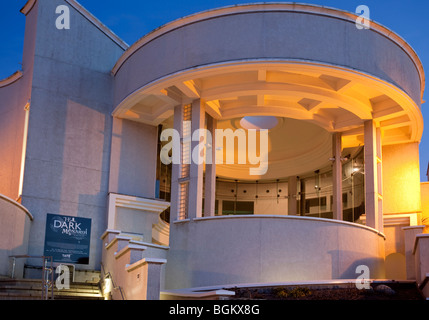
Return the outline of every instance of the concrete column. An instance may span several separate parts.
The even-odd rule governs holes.
[[[416,280],[416,275],[415,258],[413,253],[414,251],[415,240],[417,235],[422,233],[424,228],[423,224],[418,226],[413,226],[403,227],[402,229],[404,233],[405,256],[406,260],[406,268],[407,280]]]
[[[198,163],[197,164],[195,156],[196,152],[203,152],[203,143],[200,141],[194,141],[196,136],[195,135],[198,129],[204,129],[205,121],[205,109],[204,104],[200,98],[192,102],[192,109],[191,132],[193,138],[191,143],[192,159],[190,166],[189,192],[188,203],[188,218],[191,219],[203,216],[202,215],[202,207],[203,185],[203,170],[204,162]]]
[[[293,176],[288,178],[288,215],[296,215],[298,214],[297,209],[297,183],[298,181],[296,176]]]
[[[218,202],[218,215],[222,215],[223,211],[223,202],[224,201],[220,200]]]
[[[115,195],[111,193],[108,196],[108,203],[107,222],[107,229],[113,229],[115,228],[116,210],[116,202]]]
[[[206,217],[215,215],[216,174],[216,163],[215,154],[216,148],[215,131],[217,124],[217,120],[210,116],[207,116],[207,131],[212,134],[207,137],[206,146],[206,153],[205,176],[205,197],[204,216]]]
[[[382,143],[381,128],[377,126],[376,131],[376,151],[377,173],[377,190],[378,196],[377,200],[378,208],[378,226],[379,226],[378,230],[382,233],[384,229],[383,216],[383,186],[382,163]]]
[[[333,178],[332,176],[333,182],[333,202],[332,206],[333,210],[333,218],[339,220],[343,220],[342,190],[342,171],[341,154],[342,148],[341,133],[333,133],[333,141],[332,146],[333,150]]]
[[[113,241],[120,233],[121,232],[117,230],[107,229],[103,234],[101,237],[101,240],[103,240],[104,247],[105,247]]]
[[[144,261],[146,265],[147,271],[147,283],[146,300],[160,300],[161,266],[167,262],[165,259],[145,258]]]
[[[173,221],[178,220],[179,202],[179,182],[181,170],[181,165],[173,162],[172,164],[171,187],[170,213],[171,220]],[[179,105],[174,108],[174,129],[182,136],[183,128],[183,106]],[[173,146],[173,148],[178,146]]]
[[[371,120],[367,120],[364,124],[364,158],[365,166],[364,164],[365,176],[365,201],[366,225],[382,232],[383,231],[382,214],[381,173],[381,158],[377,155],[381,150],[381,138],[380,131],[376,129],[375,121]]]

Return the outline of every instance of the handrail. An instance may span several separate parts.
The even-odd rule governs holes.
[[[121,287],[122,286],[116,286],[113,279],[113,275],[110,272],[110,271],[106,273],[105,272],[104,268],[103,263],[100,263],[102,272],[103,274],[103,278],[110,278],[111,280],[112,285],[112,289],[117,290],[119,290],[122,298],[122,300],[126,300],[125,295]]]
[[[54,300],[54,287],[53,256],[42,256],[20,255],[12,255],[8,257],[13,259],[12,271],[11,278],[14,279],[15,273],[16,259],[24,258],[43,259],[42,270],[42,287],[41,300],[48,300],[49,298],[48,293],[51,288],[51,299]],[[48,260],[50,264],[50,267],[47,266]],[[48,278],[50,273],[50,279]]]

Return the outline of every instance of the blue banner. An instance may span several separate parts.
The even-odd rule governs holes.
[[[78,217],[51,214],[47,214],[46,225],[45,239],[44,256],[53,256],[53,261],[56,262],[78,264],[88,264],[89,262],[90,241],[91,231],[91,219]]]

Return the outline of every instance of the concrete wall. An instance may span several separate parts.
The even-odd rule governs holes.
[[[152,242],[152,231],[153,225],[157,224],[159,220],[159,213],[152,212],[132,209],[128,208],[117,208],[116,210],[115,229],[120,230],[123,232],[128,233],[139,235],[138,238],[141,238],[141,241]]]
[[[19,196],[19,183],[21,172],[21,160],[23,140],[25,111],[24,108],[26,103],[21,94],[22,90],[22,77],[14,82],[3,87],[0,84],[0,174],[0,193],[16,200]]]
[[[78,12],[64,0],[39,0],[26,17],[34,19],[33,29],[35,37],[25,40],[35,42],[34,65],[26,67],[33,69],[32,90],[24,184],[22,202],[35,216],[30,236],[29,253],[38,255],[43,253],[46,214],[50,213],[92,218],[92,229],[89,268],[98,268],[101,255],[101,244],[99,239],[105,228],[106,204],[107,199],[112,121],[111,117],[112,105],[113,80],[109,71],[123,51],[116,43],[91,22]],[[67,5],[70,10],[70,29],[56,29],[56,20],[59,16],[56,12],[57,5]]]
[[[416,265],[415,252],[416,236],[422,233],[424,226],[418,225],[420,226],[413,226],[403,227],[404,241],[405,252],[406,264],[406,279],[411,280],[416,280]]]
[[[407,280],[415,280],[421,291],[427,300],[429,297],[429,288],[428,284],[429,276],[429,234],[425,233],[422,233],[425,227],[424,225],[409,227],[402,228],[405,235],[406,258],[407,266]]]
[[[115,230],[108,230],[102,235],[103,247],[102,257],[103,263],[103,279],[102,286],[106,284],[106,275],[111,274],[108,278],[112,279],[116,289],[104,290],[105,294],[109,294],[111,299],[116,300],[136,300],[159,299],[160,295],[160,290],[164,285],[166,256],[168,247],[142,242],[132,240],[128,237],[120,235],[120,232]]]
[[[421,88],[419,72],[414,62],[400,44],[394,41],[390,31],[378,32],[375,23],[369,31],[356,29],[355,20],[346,14],[342,14],[335,10],[307,8],[297,8],[295,12],[293,6],[285,4],[271,5],[260,5],[239,6],[210,11],[168,24],[145,37],[135,44],[117,67],[115,106],[130,94],[151,82],[176,72],[205,65],[244,60],[302,60],[342,66],[350,69],[359,70],[385,80],[405,90],[420,107],[421,101]]]
[[[173,289],[226,284],[309,280],[348,279],[357,278],[356,268],[360,265],[367,265],[370,271],[369,278],[384,278],[384,238],[377,231],[360,225],[325,219],[291,216],[222,216],[224,217],[203,218],[171,224],[170,248],[167,258],[166,289]]]
[[[429,233],[429,182],[422,182],[421,185],[421,193],[422,213],[422,224],[426,226],[424,233]]]
[[[0,193],[5,195],[12,199],[16,199],[20,196],[19,191],[19,184],[21,172],[21,166],[22,146],[24,137],[25,107],[30,100],[31,96],[31,89],[33,73],[33,67],[35,47],[35,38],[37,19],[37,14],[33,12],[26,17],[22,63],[22,71],[18,71],[21,75],[12,82],[7,79],[0,81],[0,181]]]
[[[413,252],[415,260],[415,267],[416,281],[419,286],[423,286],[423,283],[427,283],[429,279],[429,234],[417,234],[415,238],[414,248]],[[429,288],[427,284],[422,288],[421,288],[426,298],[429,298]]]
[[[0,194],[0,276],[11,276],[12,266],[12,260],[8,256],[15,255],[26,255],[28,252],[28,248],[29,232],[33,217],[28,211],[28,210],[16,202]],[[17,278],[22,278],[25,259],[17,259],[16,263],[15,276]]]
[[[384,146],[382,151],[383,155],[383,210],[384,214],[413,213],[421,213],[420,177],[419,158],[419,147],[418,143],[408,143],[403,144]]]
[[[402,144],[384,146],[382,151],[383,163],[383,197],[384,233],[386,236],[385,252],[386,260],[386,276],[399,280],[407,278],[406,265],[407,253],[403,229],[405,227],[410,226],[410,222],[405,219],[398,219],[396,223],[391,223],[387,220],[394,215],[409,214],[417,214],[417,224],[421,224],[421,206],[420,183],[419,154],[419,147],[418,143],[406,143]]]
[[[157,152],[157,127],[131,121],[113,118],[113,128],[109,185],[109,192],[151,198],[155,197],[156,170]]]

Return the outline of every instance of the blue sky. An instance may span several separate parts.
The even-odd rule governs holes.
[[[161,0],[157,1],[131,0],[77,0],[82,5],[126,42],[131,45],[145,34],[162,25],[178,18],[201,11],[224,6],[254,2],[250,0],[241,1],[237,0]],[[429,1],[424,0],[312,0],[302,2],[326,6],[354,12],[358,5],[367,5],[370,10],[370,18],[389,28],[401,36],[412,46],[419,56],[428,75],[429,73]],[[0,5],[0,28],[1,32],[0,57],[0,79],[7,77],[19,69],[22,55],[25,18],[19,11],[25,4],[27,0],[1,0]],[[421,107],[425,121],[425,130],[420,146],[421,181],[427,181],[426,172],[429,160],[429,80],[423,99],[428,102]]]

